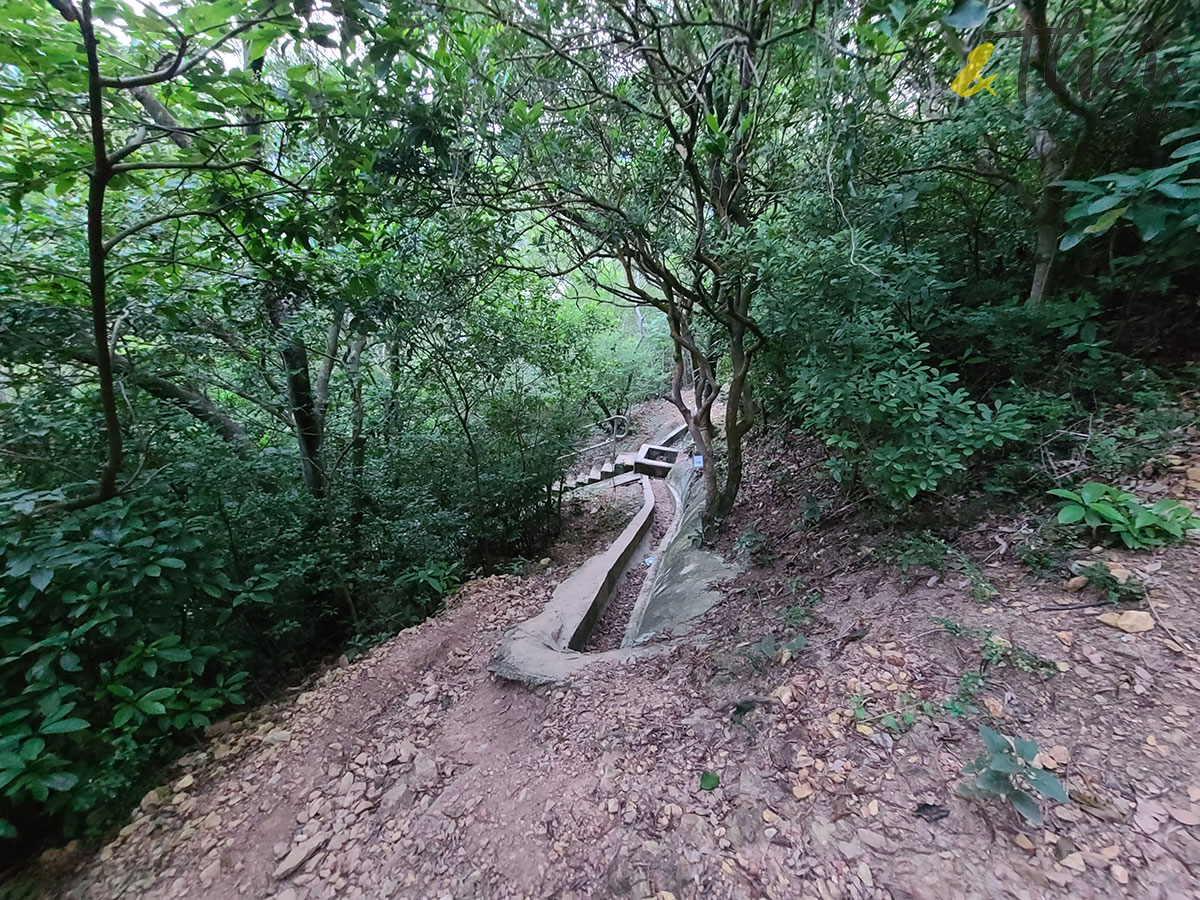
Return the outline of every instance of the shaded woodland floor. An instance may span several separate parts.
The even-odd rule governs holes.
[[[690,638],[653,659],[591,666],[567,687],[532,690],[493,679],[486,668],[503,630],[534,613],[602,535],[580,538],[589,516],[579,515],[545,565],[471,582],[454,595],[445,612],[348,664],[329,669],[282,701],[213,728],[207,746],[179,761],[170,783],[147,795],[130,824],[94,855],[48,853],[30,894],[74,898],[464,898],[479,897],[896,898],[1187,897],[1200,891],[1200,753],[1193,720],[1200,701],[1199,542],[1144,554],[1080,551],[1073,559],[1096,556],[1148,590],[1150,630],[1132,634],[1110,623],[1094,589],[1034,574],[1016,558],[1032,527],[1024,520],[989,520],[955,541],[989,586],[971,568],[913,566],[906,574],[878,561],[878,540],[865,538],[852,510],[814,478],[802,444],[758,441],[742,506],[727,529],[726,550],[751,555],[753,564]],[[1033,828],[999,805],[977,806],[955,795],[962,767],[981,751],[981,724],[1032,739],[1070,792],[1070,803],[1046,805],[1045,823]],[[1200,483],[1187,480],[1186,463],[1141,485],[1146,490],[1196,499]],[[796,652],[776,649],[799,633],[809,642]],[[991,663],[985,656],[989,631],[1002,651]],[[819,527],[809,522],[814,502],[825,510]],[[701,789],[705,771],[719,777],[716,789]],[[621,515],[610,514],[606,534],[621,526]]]

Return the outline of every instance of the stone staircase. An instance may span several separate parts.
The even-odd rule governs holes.
[[[570,476],[563,482],[557,482],[552,486],[555,492],[572,490],[576,488],[594,484],[631,472],[658,477],[665,477],[677,459],[679,450],[662,444],[643,443],[637,451],[628,451],[617,454],[614,459],[593,468],[588,472]],[[678,435],[672,434],[670,440]]]

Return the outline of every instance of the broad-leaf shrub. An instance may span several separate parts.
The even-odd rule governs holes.
[[[1171,131],[1162,141],[1163,147],[1170,152],[1168,164],[1156,168],[1132,170],[1099,175],[1088,181],[1067,181],[1063,186],[1079,199],[1068,210],[1065,217],[1071,228],[1061,241],[1061,249],[1068,250],[1090,237],[1104,235],[1121,220],[1131,223],[1143,240],[1168,239],[1182,241],[1194,239],[1200,224],[1200,126]]]
[[[1164,498],[1149,506],[1142,504],[1133,494],[1099,482],[1088,482],[1075,491],[1055,488],[1048,493],[1062,500],[1058,514],[1058,523],[1068,525],[1081,524],[1089,528],[1093,534],[1105,534],[1118,539],[1130,549],[1141,549],[1161,545],[1184,538],[1187,531],[1200,528],[1200,522],[1186,506],[1171,498]]]
[[[958,373],[938,364],[929,343],[919,335],[935,320],[952,287],[939,277],[936,260],[924,254],[858,247],[853,262],[841,236],[800,242],[785,232],[786,214],[755,237],[757,263],[764,279],[765,308],[760,319],[767,336],[763,396],[782,405],[798,428],[824,441],[834,452],[831,468],[836,479],[858,481],[892,504],[900,505],[919,495],[942,489],[950,477],[964,472],[972,461],[1024,436],[1030,425],[1018,406],[1004,402],[981,403],[960,385]]]
[[[1197,235],[1200,231],[1200,128],[1193,125],[1200,110],[1200,87],[1193,77],[1163,80],[1163,90],[1144,100],[1171,114],[1160,125],[1166,132],[1150,159],[1158,164],[1095,175],[1088,180],[1067,180],[1060,183],[1072,196],[1073,204],[1064,215],[1069,228],[1060,243],[1061,250],[1069,250],[1090,238],[1103,236],[1119,225],[1130,224],[1144,242],[1160,241],[1159,267],[1172,257],[1185,263],[1194,261]],[[1200,62],[1200,45],[1193,34],[1181,39],[1177,46],[1164,48],[1160,65],[1191,73]],[[1147,148],[1142,146],[1140,155],[1145,156]]]
[[[929,347],[879,313],[845,325],[839,346],[813,349],[792,370],[792,406],[802,427],[821,436],[840,456],[835,475],[852,470],[886,499],[896,504],[937,489],[951,476],[964,471],[972,458],[1020,438],[1028,425],[1016,406],[999,402],[991,405],[974,401],[957,383],[957,374],[942,371],[928,362]]]
[[[1040,795],[1051,801],[1065,803],[1069,799],[1062,784],[1054,775],[1034,764],[1039,749],[1035,743],[1019,736],[1007,737],[986,726],[981,726],[979,732],[986,750],[963,769],[963,774],[976,776],[973,780],[959,785],[958,793],[962,796],[981,802],[997,799],[1005,800],[1024,818],[1034,825],[1040,824],[1043,818],[1042,811],[1036,797]]]
[[[154,746],[171,741],[175,734],[206,726],[217,711],[242,702],[249,646],[238,646],[238,621],[248,607],[273,603],[275,580],[262,572],[236,585],[224,573],[226,561],[209,537],[216,524],[202,517],[180,514],[156,498],[114,501],[57,518],[27,519],[4,527],[0,539],[0,830],[8,834],[39,817],[59,820],[67,833],[77,833],[109,814],[104,808],[138,777],[130,762],[150,760]]]

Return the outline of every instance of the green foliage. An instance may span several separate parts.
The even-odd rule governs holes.
[[[782,609],[780,614],[785,630],[782,642],[777,644],[775,633],[769,632],[744,650],[744,654],[756,669],[769,665],[780,651],[786,651],[793,656],[807,645],[807,639],[802,630],[809,620],[814,606],[821,601],[821,591],[811,590],[801,595],[802,584],[800,579],[789,579],[793,596],[797,602]],[[747,534],[763,537],[749,528]]]
[[[929,531],[905,535],[895,540],[886,546],[883,551],[884,555],[895,563],[902,573],[906,573],[916,566],[925,566],[940,572],[945,571],[946,561],[953,551],[949,544]]]
[[[894,541],[884,549],[884,555],[892,560],[902,572],[906,573],[916,565],[927,566],[943,574],[949,569],[958,571],[967,577],[970,587],[971,597],[975,602],[984,603],[998,593],[979,566],[966,554],[929,532],[920,532],[907,535]]]
[[[980,671],[967,671],[960,676],[955,696],[944,701],[943,708],[953,716],[959,718],[974,714],[979,711],[976,703],[985,683],[985,676]]]
[[[971,639],[980,641],[980,675],[985,674],[991,668],[1006,663],[1021,671],[1046,678],[1058,673],[1057,665],[1052,661],[1044,659],[1014,644],[1005,638],[996,635],[993,629],[967,626],[942,617],[933,616],[932,620],[940,626],[947,634],[957,638]]]
[[[278,578],[261,572],[235,583],[226,574],[227,560],[209,538],[217,523],[200,516],[178,516],[161,499],[117,500],[54,520],[28,520],[0,531],[0,767],[3,819],[28,822],[36,808],[61,820],[70,834],[106,822],[113,800],[122,800],[139,776],[129,763],[143,760],[156,748],[167,749],[178,737],[210,724],[214,715],[244,701],[243,692],[253,654],[250,631],[259,611],[277,603]]]
[[[758,641],[751,644],[745,649],[744,654],[756,669],[765,667],[771,663],[779,652],[785,650],[793,654],[797,653],[807,645],[807,638],[801,634],[796,634],[781,644],[777,645],[775,635],[769,632]]]
[[[765,550],[767,543],[767,535],[750,526],[743,530],[735,540],[732,547],[736,553],[757,556]]]
[[[413,567],[403,572],[396,582],[401,586],[408,587],[418,586],[431,593],[434,598],[439,598],[452,592],[460,583],[462,566],[460,561],[448,563],[432,561],[422,565]]]
[[[598,333],[593,354],[595,359],[590,389],[601,415],[626,415],[633,404],[663,394],[669,386],[670,358],[669,338],[666,332],[665,317],[656,311],[642,312],[627,312],[609,328]]]
[[[688,23],[638,4],[508,5],[469,12],[426,4],[258,3],[95,4],[100,106],[92,111],[84,30],[43,1],[0,0],[0,508],[0,836],[95,833],[204,724],[338,649],[365,646],[429,615],[467,574],[536,555],[560,525],[554,485],[582,425],[664,391],[673,376],[713,399],[746,376],[753,385],[710,430],[730,451],[754,419],[779,416],[829,447],[831,472],[849,489],[903,512],[936,499],[1038,493],[1073,471],[1111,479],[1169,449],[1188,418],[1171,404],[1170,368],[1193,353],[1200,135],[1189,123],[1138,125],[1145,106],[1195,115],[1195,78],[1147,97],[1137,80],[1083,98],[1088,116],[1059,105],[1034,70],[1025,98],[1005,71],[992,97],[933,96],[961,67],[961,48],[944,27],[976,23],[980,4],[781,7],[759,18],[724,0]],[[1141,547],[1177,539],[1196,526],[1186,509],[1083,488],[1062,506],[1069,522]],[[1087,39],[1127,49],[1153,45],[1187,73],[1200,58],[1191,20],[1101,6],[1086,14]],[[978,601],[995,593],[975,563],[933,536],[918,536],[896,560],[964,572]],[[1043,662],[980,631],[981,662],[1045,670]],[[782,619],[793,647],[815,599],[796,592]],[[730,503],[738,484],[717,443],[703,451]],[[1045,296],[1031,296],[1031,274],[1065,231]],[[632,30],[662,52],[630,68],[623,38]],[[109,492],[97,490],[117,437],[125,453]],[[818,525],[828,503],[809,495],[798,528]],[[1017,9],[993,9],[988,27],[1021,27]],[[105,128],[100,155],[80,117],[90,110]],[[757,666],[779,652],[771,633],[750,648]],[[751,528],[736,549],[762,558],[766,539]],[[187,33],[186,69],[162,70]],[[159,77],[144,98],[119,79]],[[851,34],[856,53],[811,35]],[[962,684],[955,702],[968,709],[979,685]],[[81,228],[90,208],[104,213],[95,230]],[[909,108],[916,95],[929,100],[918,123]]]
[[[1143,241],[1191,241],[1194,247],[1200,228],[1200,127],[1189,127],[1170,132],[1161,141],[1162,147],[1169,151],[1169,163],[1156,168],[1099,175],[1088,181],[1067,181],[1062,185],[1080,198],[1066,213],[1065,220],[1073,226],[1062,239],[1060,249],[1068,250],[1090,237],[1101,237],[1122,220],[1131,223]]]
[[[952,387],[959,378],[927,364],[923,359],[929,348],[913,335],[894,327],[870,328],[877,351],[855,359],[852,370],[847,365],[813,374],[792,394],[798,415],[839,453],[842,463],[833,469],[836,478],[843,479],[849,468],[863,467],[866,482],[895,505],[926,492],[934,492],[952,476],[965,471],[970,458],[1020,438],[1027,424],[1014,406],[998,403],[994,407],[971,401],[966,392]]]
[[[1200,528],[1200,522],[1187,507],[1173,499],[1162,499],[1149,506],[1141,504],[1135,495],[1099,482],[1088,482],[1076,491],[1057,488],[1050,491],[1051,495],[1062,499],[1056,520],[1062,525],[1085,525],[1092,533],[1117,538],[1129,549],[1144,549],[1183,539],[1188,531]]]
[[[787,626],[794,629],[799,629],[808,621],[812,614],[814,602],[806,602],[801,604],[785,607],[782,612],[782,619]],[[814,593],[819,601],[820,596],[820,592],[814,591]]]
[[[1095,588],[1113,605],[1125,603],[1139,604],[1146,599],[1146,590],[1141,582],[1131,577],[1122,582],[1116,578],[1108,568],[1102,564],[1095,564],[1084,567],[1080,574],[1087,576],[1089,585]]]
[[[789,354],[778,361],[785,404],[804,432],[820,437],[836,454],[831,466],[835,479],[860,481],[897,507],[924,493],[936,492],[966,471],[969,463],[1021,438],[1030,426],[1017,405],[1004,402],[980,403],[958,384],[959,376],[932,363],[932,346],[918,336],[912,325],[914,310],[927,306],[950,286],[923,271],[931,262],[926,258],[897,254],[872,260],[887,267],[876,280],[836,257],[839,247],[828,240],[782,250],[772,232],[759,237],[763,253],[771,253],[771,308],[764,315],[764,324]]]
[[[857,694],[849,698],[850,708],[856,722],[863,724],[876,723],[896,735],[904,734],[911,730],[919,714],[931,718],[935,716],[936,709],[933,702],[919,699],[906,692],[901,692],[895,695],[890,695],[885,703],[894,701],[895,707],[884,706],[882,711],[872,710],[867,697]]]
[[[1058,577],[1065,569],[1069,556],[1066,548],[1060,538],[1057,527],[1044,526],[1039,531],[1017,545],[1015,551],[1017,558],[1036,576],[1044,579]]]
[[[1042,820],[1042,812],[1036,797],[1058,802],[1067,802],[1068,797],[1062,784],[1055,776],[1033,764],[1039,747],[1033,742],[1018,736],[1009,738],[986,726],[981,726],[979,732],[986,751],[962,769],[964,774],[976,776],[971,782],[959,785],[959,795],[984,803],[994,799],[1006,800],[1024,819],[1037,826]]]

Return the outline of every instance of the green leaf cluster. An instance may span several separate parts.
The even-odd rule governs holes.
[[[1119,539],[1127,548],[1137,550],[1182,540],[1189,531],[1200,528],[1200,521],[1189,508],[1175,499],[1164,498],[1146,507],[1133,494],[1099,482],[1087,482],[1076,491],[1059,488],[1048,491],[1051,495],[1062,499],[1056,519],[1062,525],[1085,525],[1092,533]]]
[[[985,752],[964,768],[962,773],[976,776],[972,781],[959,785],[958,794],[982,802],[997,799],[1006,801],[1024,818],[1032,824],[1040,824],[1043,816],[1037,797],[1057,802],[1067,802],[1067,794],[1058,777],[1033,764],[1039,750],[1035,743],[1019,736],[1007,737],[986,726],[980,726],[979,734],[985,745]]]

